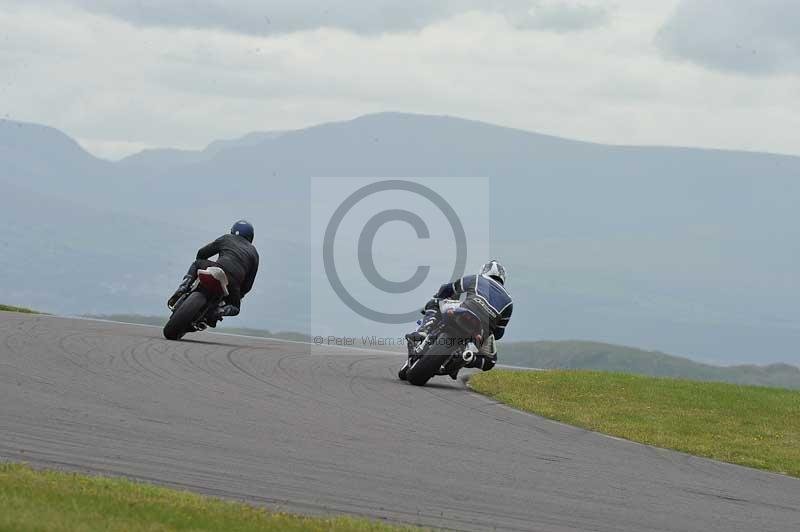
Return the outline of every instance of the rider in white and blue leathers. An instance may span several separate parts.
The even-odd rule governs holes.
[[[466,297],[460,306],[469,310],[478,316],[482,323],[486,336],[479,354],[466,367],[476,367],[486,371],[492,369],[496,363],[497,356],[493,341],[502,338],[512,315],[513,307],[512,299],[505,288],[506,272],[502,265],[497,260],[491,260],[483,266],[479,274],[465,276],[453,282],[442,285],[434,297],[424,308],[425,317],[417,331],[406,336],[411,341],[419,341],[425,338],[440,316],[437,299],[456,299],[466,293]]]

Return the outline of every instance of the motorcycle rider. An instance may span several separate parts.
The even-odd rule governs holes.
[[[231,226],[230,234],[225,234],[199,249],[195,259],[176,291],[168,300],[167,305],[171,310],[183,295],[189,292],[197,276],[198,270],[216,266],[224,271],[228,279],[228,295],[225,300],[225,305],[218,310],[216,316],[208,316],[209,325],[213,327],[225,316],[235,316],[239,314],[241,305],[241,300],[252,288],[257,272],[259,264],[259,256],[255,247],[252,243],[254,236],[254,227],[245,220],[239,220]],[[209,260],[213,255],[218,255],[216,261]]]
[[[492,370],[498,360],[494,341],[501,339],[510,320],[513,309],[512,299],[505,288],[506,272],[503,266],[496,260],[492,260],[483,265],[478,275],[465,276],[452,283],[447,283],[441,286],[434,297],[428,302],[423,310],[425,316],[417,330],[405,336],[409,342],[420,342],[425,340],[441,316],[439,310],[438,299],[456,299],[462,294],[466,294],[466,299],[459,305],[477,314],[487,335],[477,354],[465,367],[476,367],[484,371]]]

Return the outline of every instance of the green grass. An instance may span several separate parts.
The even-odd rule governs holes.
[[[0,311],[14,312],[34,314],[39,314],[39,312],[26,308],[22,307],[18,307],[9,305],[0,304]]]
[[[629,374],[567,370],[536,372],[495,370],[472,376],[469,384],[473,389],[517,408],[588,429],[639,442],[742,465],[800,477],[800,391],[784,389],[639,376]]]
[[[246,505],[120,479],[83,476],[71,473],[35,471],[24,465],[0,462],[0,531],[77,531],[81,532],[120,531],[217,531],[234,532],[257,531],[383,531],[418,530],[392,526],[379,522],[349,517],[305,517],[270,511]]]

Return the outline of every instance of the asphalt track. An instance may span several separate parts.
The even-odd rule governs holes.
[[[397,356],[332,348],[322,356],[305,344],[201,333],[183,342],[165,342],[158,328],[0,312],[0,459],[27,461],[35,465],[126,476],[302,513],[349,513],[444,528],[469,530],[616,531],[800,531],[800,480],[698,458],[615,439],[522,413],[489,400],[444,377],[421,389],[396,381]]]

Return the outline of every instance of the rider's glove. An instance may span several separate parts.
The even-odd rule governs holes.
[[[428,302],[427,301],[421,313],[424,314],[429,310],[434,310],[438,311],[439,309],[439,300],[435,298],[431,298]]]

